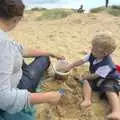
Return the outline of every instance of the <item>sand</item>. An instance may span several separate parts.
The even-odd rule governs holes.
[[[90,49],[91,46],[90,43],[93,36],[98,33],[107,31],[112,35],[115,40],[116,38],[117,45],[118,45],[116,50],[113,55],[113,60],[114,60],[116,64],[120,64],[120,17],[115,17],[103,12],[98,14],[78,14],[76,13],[71,15],[66,18],[57,20],[51,20],[37,21],[36,18],[42,13],[38,12],[27,12],[24,17],[23,19],[16,28],[12,31],[12,35],[13,35],[15,39],[24,45],[29,47],[36,48],[43,50],[47,50],[47,51],[56,53],[57,54],[65,56],[69,61],[73,61],[79,59],[85,55]],[[56,81],[53,76],[53,73],[49,73],[49,76],[45,79],[47,79],[46,85],[42,86],[45,91],[53,90],[57,90],[60,88],[64,88],[66,89],[65,96],[63,97],[58,105],[51,105],[45,104],[37,105],[37,115],[36,113],[37,120],[106,120],[105,116],[110,112],[108,105],[105,101],[101,101],[98,96],[94,92],[93,97],[93,102],[91,107],[87,109],[82,109],[80,108],[80,104],[83,98],[82,95],[82,85],[76,82],[72,77],[76,74],[81,74],[88,68],[85,66],[80,67],[82,68],[76,69],[75,69],[66,81],[62,82]]]

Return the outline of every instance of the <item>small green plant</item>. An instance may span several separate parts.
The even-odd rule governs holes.
[[[72,11],[68,11],[63,9],[50,9],[52,10],[47,10],[43,12],[41,16],[40,16],[35,20],[53,20],[67,17],[69,15],[73,12]]]

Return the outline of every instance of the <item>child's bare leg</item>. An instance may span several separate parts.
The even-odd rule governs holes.
[[[89,82],[86,80],[85,79],[83,86],[83,95],[84,99],[82,103],[81,102],[81,107],[87,107],[91,105],[91,92],[92,92]]]
[[[120,120],[120,103],[118,95],[114,92],[108,92],[106,93],[110,106],[111,104],[112,109],[112,113],[110,113],[107,117],[108,119],[119,120]]]

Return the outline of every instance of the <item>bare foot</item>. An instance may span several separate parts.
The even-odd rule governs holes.
[[[80,106],[83,108],[83,107],[87,107],[91,106],[91,101],[89,100],[84,100],[81,104]]]
[[[107,117],[107,119],[112,120],[120,120],[120,112],[114,112],[110,113]]]

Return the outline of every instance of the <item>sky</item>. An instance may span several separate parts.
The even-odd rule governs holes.
[[[89,9],[97,7],[102,6],[105,4],[105,0],[23,0],[23,1],[27,7],[31,8],[34,7],[38,7],[53,8],[79,8],[81,3],[82,5],[83,3],[84,9]],[[109,0],[109,5],[114,5],[112,4],[116,5],[120,5],[120,0]]]

